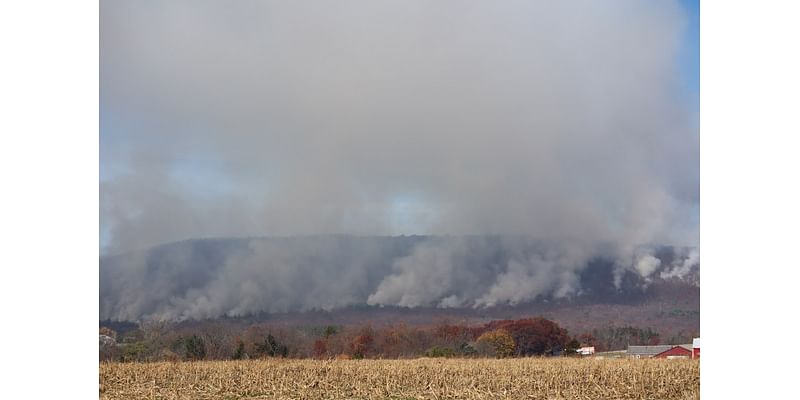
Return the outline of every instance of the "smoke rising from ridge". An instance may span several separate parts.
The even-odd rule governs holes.
[[[395,255],[380,247],[347,250],[327,243],[310,246],[321,258],[312,262],[289,242],[257,242],[225,256],[169,253],[170,260],[154,266],[152,252],[138,251],[111,268],[101,265],[101,308],[107,316],[169,315],[194,317],[309,308],[333,308],[355,304],[451,307],[522,303],[542,295],[568,298],[582,290],[578,277],[589,261],[601,256],[615,261],[614,283],[620,286],[627,271],[647,277],[682,277],[697,263],[667,265],[641,247],[653,244],[698,245],[699,145],[696,113],[683,96],[676,59],[686,19],[677,2],[511,1],[283,1],[109,1],[100,3],[101,169],[100,191],[102,254],[120,254],[189,238],[353,234],[516,235],[552,243],[549,249],[530,250],[508,239],[501,245],[454,239],[420,243]],[[490,256],[498,245],[513,255],[497,265]],[[315,279],[309,291],[292,292],[303,275]]]
[[[537,241],[522,237],[474,236],[466,237],[360,237],[327,235],[323,236],[286,238],[194,240],[161,246],[151,250],[101,258],[100,281],[100,319],[135,320],[152,318],[184,320],[271,313],[337,309],[361,305],[406,307],[479,308],[521,304],[535,300],[575,298],[599,288],[613,288],[612,277],[617,250],[607,245],[592,247]],[[656,270],[668,274],[668,279],[681,279],[699,270],[699,261],[688,248],[638,249],[644,256],[621,272],[619,291],[642,291],[650,283]],[[687,269],[680,274],[672,267],[641,271],[640,264],[661,264],[660,260]],[[585,272],[596,272],[609,267],[607,280],[598,275],[586,282]],[[622,276],[627,276],[627,287],[622,285]]]

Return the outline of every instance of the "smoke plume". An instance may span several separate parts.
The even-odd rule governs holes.
[[[312,236],[314,237],[192,240],[158,247],[154,249],[101,258],[100,307],[101,319],[136,320],[152,318],[181,320],[273,313],[336,309],[362,305],[403,307],[480,308],[521,304],[532,301],[575,298],[617,283],[618,291],[643,290],[658,270],[667,278],[682,279],[673,270],[659,267],[661,259],[649,254],[619,273],[619,283],[611,281],[612,271],[616,279],[616,250],[607,245],[595,246],[588,252],[586,247],[539,241],[523,237],[476,236],[462,237],[360,237],[337,235]],[[693,273],[698,270],[694,253],[682,248],[660,248],[657,255]],[[608,280],[596,273],[608,267]],[[627,277],[628,288],[621,283]]]
[[[696,114],[682,93],[677,58],[686,19],[677,2],[612,1],[339,1],[106,1],[100,2],[101,253],[101,309],[104,316],[124,318],[153,314],[192,317],[312,308],[329,309],[353,304],[454,307],[521,303],[542,296],[567,297],[582,292],[579,275],[589,261],[602,256],[614,261],[618,284],[627,271],[651,278],[667,265],[639,253],[642,245],[698,245],[699,149]],[[284,241],[256,241],[212,254],[170,250],[164,259],[153,246],[192,238],[305,236],[323,234],[379,235],[430,234],[451,239],[424,240],[399,250],[378,240],[351,248],[318,238],[313,245]],[[467,239],[472,235],[502,235],[501,244]],[[685,274],[683,264],[669,264],[668,277]],[[493,259],[496,248],[511,255],[500,261]],[[551,244],[532,251],[529,242]]]

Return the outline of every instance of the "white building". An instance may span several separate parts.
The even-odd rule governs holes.
[[[694,338],[692,344],[692,358],[699,358],[700,356],[700,338]]]

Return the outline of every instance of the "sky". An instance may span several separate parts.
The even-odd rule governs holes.
[[[694,102],[689,105],[699,113],[700,73],[700,40],[699,36],[700,22],[700,17],[699,0],[681,0],[681,5],[686,15],[686,25],[681,43],[681,49],[678,58],[680,66],[680,73],[685,86],[686,93]]]
[[[101,254],[118,253],[195,237],[307,235],[325,233],[368,235],[431,234],[518,234],[583,242],[697,244],[699,227],[699,2],[524,2],[388,1],[298,2],[242,1],[233,6],[220,1],[130,2],[112,0],[100,3],[100,208]]]

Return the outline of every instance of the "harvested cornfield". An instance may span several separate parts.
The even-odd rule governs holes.
[[[100,399],[404,399],[692,399],[699,398],[700,375],[699,360],[615,360],[548,358],[519,358],[513,359],[332,360],[328,361],[271,359],[267,360],[137,363],[100,363]]]

